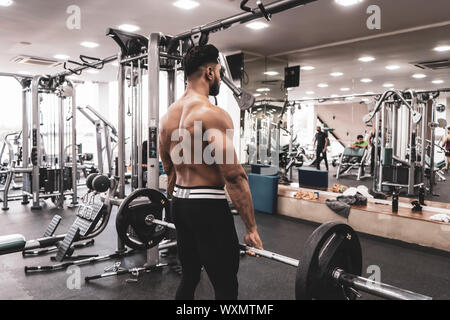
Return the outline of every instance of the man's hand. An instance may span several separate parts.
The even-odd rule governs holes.
[[[252,231],[254,232],[247,232],[244,237],[244,241],[247,246],[253,247],[257,249],[263,250],[263,247],[262,242],[257,231]],[[251,252],[248,252],[248,254],[251,254]]]
[[[326,147],[323,149],[323,153],[326,153],[327,152],[327,148]]]

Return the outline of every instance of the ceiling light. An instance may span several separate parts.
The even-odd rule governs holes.
[[[364,78],[360,80],[361,82],[365,83],[369,83],[373,82],[373,80],[368,78]]]
[[[450,51],[450,45],[442,45],[444,46],[439,46],[435,48],[434,47],[434,51],[442,52],[449,51]]]
[[[332,72],[334,73],[330,73],[330,76],[334,77],[338,77],[343,76],[343,73],[341,72]]]
[[[30,75],[32,74],[28,71],[19,71],[18,74],[23,75]]]
[[[0,0],[0,6],[7,7],[13,4],[13,1],[11,0]]]
[[[113,61],[115,62],[112,62],[112,66],[117,67],[119,66],[119,63],[117,61]]]
[[[362,2],[364,0],[335,0],[336,3],[343,6],[351,6]]]
[[[346,97],[345,100],[353,100],[356,98],[353,96],[349,96],[351,97]]]
[[[350,91],[350,88],[341,88],[340,90],[344,92],[349,91]]]
[[[338,95],[335,94],[331,95],[331,98],[336,98],[340,96]]]
[[[412,77],[416,79],[422,79],[427,77],[426,75],[422,74],[414,74]]]
[[[295,88],[289,87],[291,88],[287,88],[287,91],[291,91]]]
[[[368,98],[362,98],[361,101],[365,102],[369,102],[371,100]]]
[[[336,101],[336,100],[332,102],[335,104],[339,104],[340,102],[341,101]]]
[[[316,93],[313,91],[307,91],[306,94],[308,95],[312,95]]]
[[[179,8],[186,10],[190,10],[195,8],[200,5],[199,4],[198,2],[190,0],[179,0],[175,2],[174,1],[173,5]]]
[[[87,73],[94,74],[98,74],[99,72],[99,71],[94,69],[90,69],[86,71]]]
[[[310,100],[313,98],[309,97],[303,97],[302,100]]]
[[[118,28],[123,31],[130,32],[135,32],[141,29],[140,28],[140,27],[134,25],[128,24],[123,24],[118,27]]]
[[[390,71],[395,70],[396,70],[400,68],[398,65],[389,65],[385,67],[387,70],[392,70]]]
[[[268,72],[264,72],[264,74],[270,76],[274,76],[279,75],[279,73],[275,71],[266,71]]]
[[[94,42],[84,41],[86,42],[82,42],[80,45],[87,48],[95,48],[99,46],[100,45]]]
[[[70,56],[62,54],[57,54],[53,56],[55,59],[62,60],[67,60],[71,57]]]
[[[262,95],[259,93],[257,93],[252,96],[256,97],[260,97]]]
[[[431,82],[434,84],[441,84],[445,82],[442,80],[435,80]]]
[[[304,66],[300,68],[302,69],[300,70],[309,71],[313,70],[316,68],[312,66]]]
[[[389,88],[394,87],[394,84],[390,83],[386,83],[382,85],[384,86],[382,87]]]
[[[370,95],[374,94],[374,92],[368,91],[370,92],[366,92],[365,94]]]
[[[317,87],[324,88],[328,87],[328,84],[325,83],[321,83],[317,85],[319,86]]]
[[[258,92],[268,92],[271,90],[268,88],[259,88],[255,90]]]
[[[247,27],[254,30],[258,30],[266,28],[269,26],[267,23],[260,21],[256,21],[246,24],[246,28]]]
[[[374,57],[367,56],[359,58],[359,61],[364,62],[370,62],[375,60],[375,58]]]

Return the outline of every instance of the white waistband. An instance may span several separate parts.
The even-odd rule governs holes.
[[[188,199],[226,199],[225,191],[223,190],[213,189],[209,188],[201,189],[189,189],[179,188],[175,187],[174,189],[173,196],[177,198]]]

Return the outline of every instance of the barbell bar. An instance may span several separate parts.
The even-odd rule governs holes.
[[[366,278],[348,273],[341,269],[337,268],[331,274],[333,279],[338,285],[356,290],[359,290],[383,298],[395,300],[432,300],[431,297],[420,294],[400,288],[379,282],[374,281]],[[242,244],[240,244],[240,249],[250,255],[251,252],[259,256],[298,268],[300,264],[299,260],[269,251],[255,248]],[[145,223],[150,226],[150,225],[154,224],[166,227],[170,229],[176,229],[175,224],[157,219],[152,215],[150,213],[145,219]]]

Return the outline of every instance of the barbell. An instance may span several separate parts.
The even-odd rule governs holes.
[[[424,295],[361,277],[362,271],[362,249],[357,234],[349,225],[337,222],[330,222],[322,225],[313,232],[305,243],[300,260],[281,255],[270,251],[253,248],[240,243],[240,249],[250,255],[255,255],[298,268],[296,270],[295,297],[299,300],[354,300],[360,296],[358,291],[362,291],[382,298],[400,300],[431,300],[432,298]],[[170,210],[170,202],[161,192],[151,189],[139,189],[130,194],[121,204],[117,213],[116,226],[119,238],[127,245],[135,249],[151,248],[162,242],[169,229],[177,229],[171,221]],[[140,198],[145,198],[146,202],[139,201]]]

